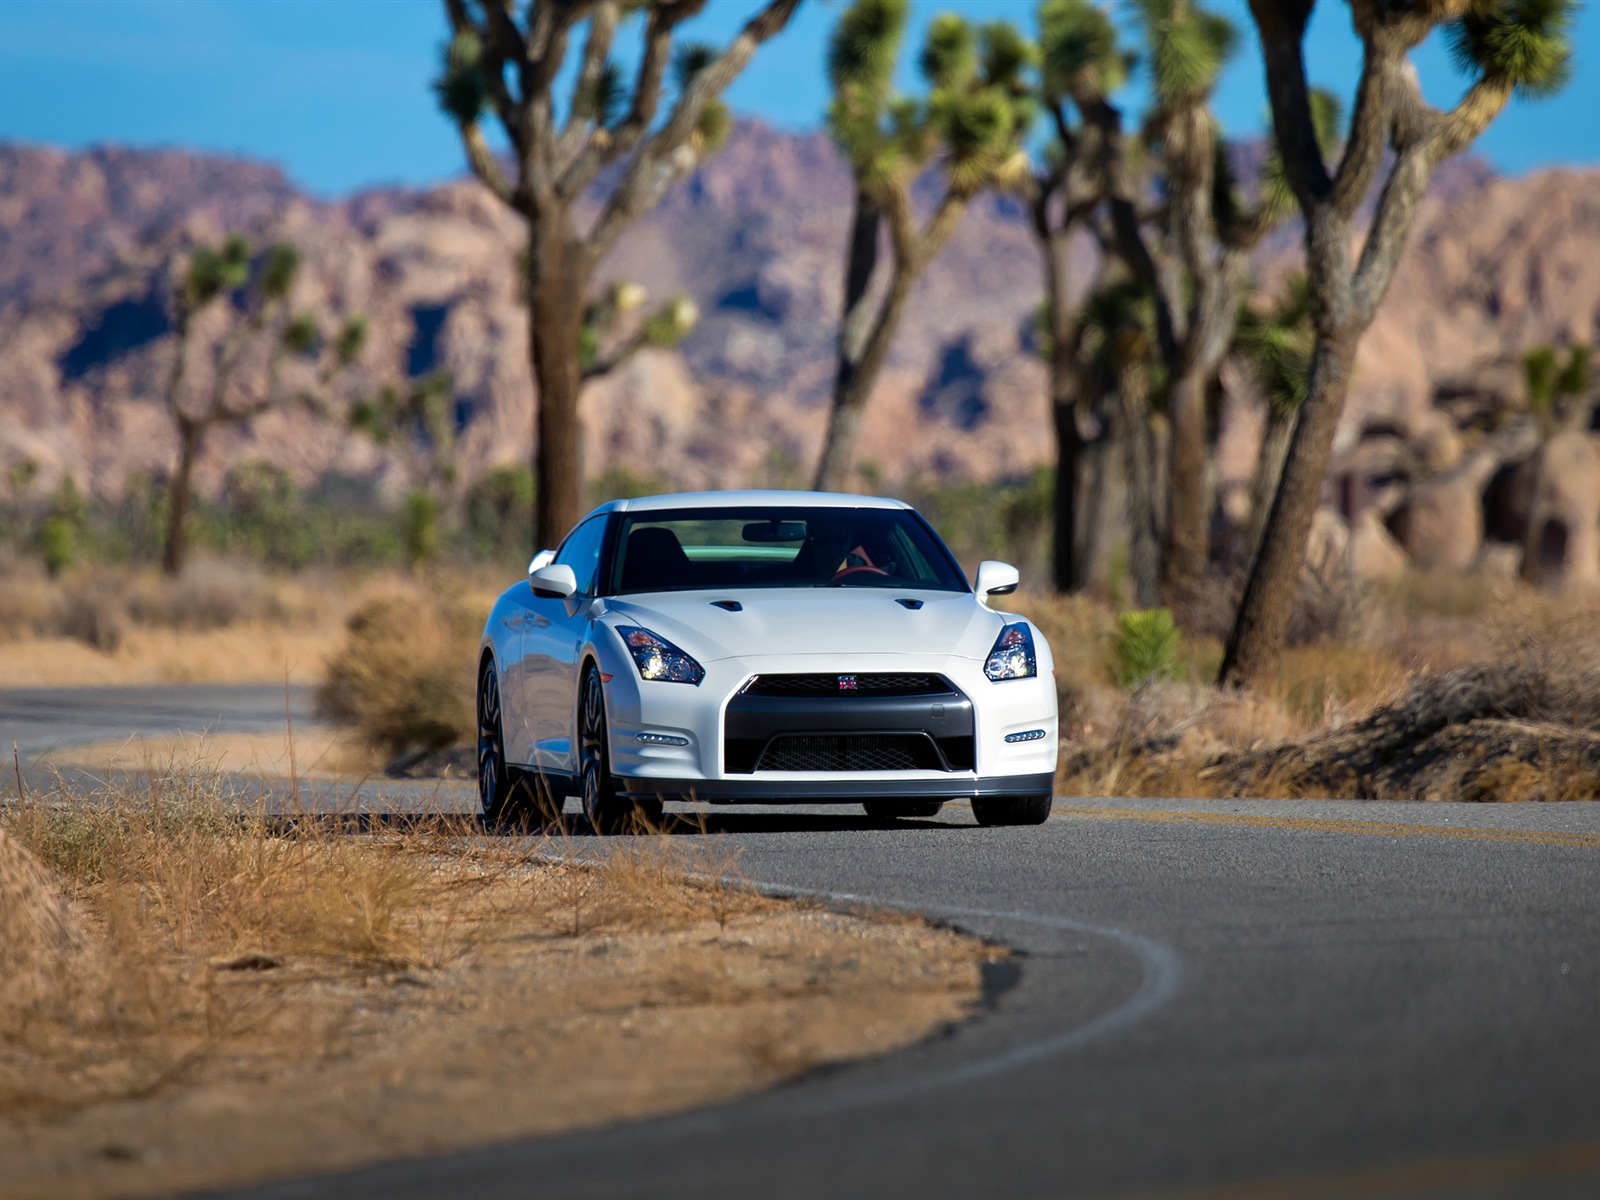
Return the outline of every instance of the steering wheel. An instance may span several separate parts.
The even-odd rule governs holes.
[[[889,572],[875,566],[867,565],[855,565],[842,568],[833,576],[830,582],[837,582],[848,577],[859,574],[869,573],[881,576],[888,576]]]

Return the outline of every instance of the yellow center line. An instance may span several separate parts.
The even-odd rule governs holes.
[[[1124,1196],[1124,1200],[1247,1200],[1344,1200],[1415,1195],[1589,1175],[1600,1171],[1600,1142],[1584,1141],[1544,1149],[1481,1158],[1435,1159],[1389,1167],[1363,1168],[1320,1175],[1264,1179],[1233,1184]]]
[[[1064,806],[1058,810],[1062,815],[1109,820],[1131,820],[1186,824],[1208,824],[1391,837],[1418,837],[1600,848],[1600,835],[1551,831],[1504,830],[1312,818],[1297,818],[1238,814]]]

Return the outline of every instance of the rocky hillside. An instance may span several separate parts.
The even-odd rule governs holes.
[[[331,312],[370,314],[374,339],[358,388],[447,366],[456,380],[468,471],[523,458],[533,422],[526,330],[513,268],[522,237],[517,222],[469,181],[420,192],[378,191],[327,204],[302,196],[275,170],[257,163],[177,152],[102,150],[79,154],[18,146],[0,149],[0,464],[34,458],[48,482],[71,470],[82,483],[114,495],[134,471],[165,471],[175,444],[158,399],[172,347],[164,298],[169,265],[190,241],[237,229],[275,231],[300,243],[305,262],[296,303]],[[849,192],[847,172],[823,135],[792,135],[745,123],[722,152],[619,245],[606,273],[643,282],[657,296],[685,290],[698,300],[704,321],[677,353],[650,352],[595,388],[588,409],[587,465],[595,472],[617,465],[691,486],[795,481],[806,477],[823,424]],[[1530,343],[1600,336],[1600,172],[1551,171],[1507,180],[1467,161],[1444,173],[1429,200],[1389,299],[1363,346],[1347,441],[1367,426],[1423,431],[1437,402],[1490,378]],[[1050,457],[1042,372],[1027,346],[1040,275],[1029,232],[1014,202],[986,197],[973,208],[950,250],[923,280],[869,419],[861,456],[891,482],[910,476],[1005,478],[1027,471]],[[306,481],[331,471],[380,480],[397,469],[368,446],[321,429],[308,414],[272,414],[209,444],[200,483],[211,489],[241,457],[269,456]],[[1247,475],[1252,425],[1247,404],[1233,405],[1223,473]],[[1259,265],[1268,286],[1299,258],[1293,234],[1285,231]]]

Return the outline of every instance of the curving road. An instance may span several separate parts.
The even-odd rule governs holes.
[[[824,1071],[767,1094],[690,1115],[258,1188],[254,1197],[1100,1197],[1600,1196],[1600,804],[1522,806],[1071,800],[1038,830],[977,830],[959,805],[932,821],[888,828],[837,810],[719,810],[711,824],[750,876],[781,888],[904,904],[1019,948],[1016,968],[995,973],[989,1010],[949,1035],[877,1061]],[[472,802],[466,791],[390,785],[364,797],[378,809]],[[110,725],[135,715],[109,708]]]

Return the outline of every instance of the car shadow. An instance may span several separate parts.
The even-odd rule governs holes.
[[[770,813],[668,813],[663,818],[659,832],[676,836],[745,833],[812,833],[891,830],[922,830],[927,831],[956,828],[963,824],[949,820],[918,818],[882,818],[853,813],[798,813],[775,811]]]

